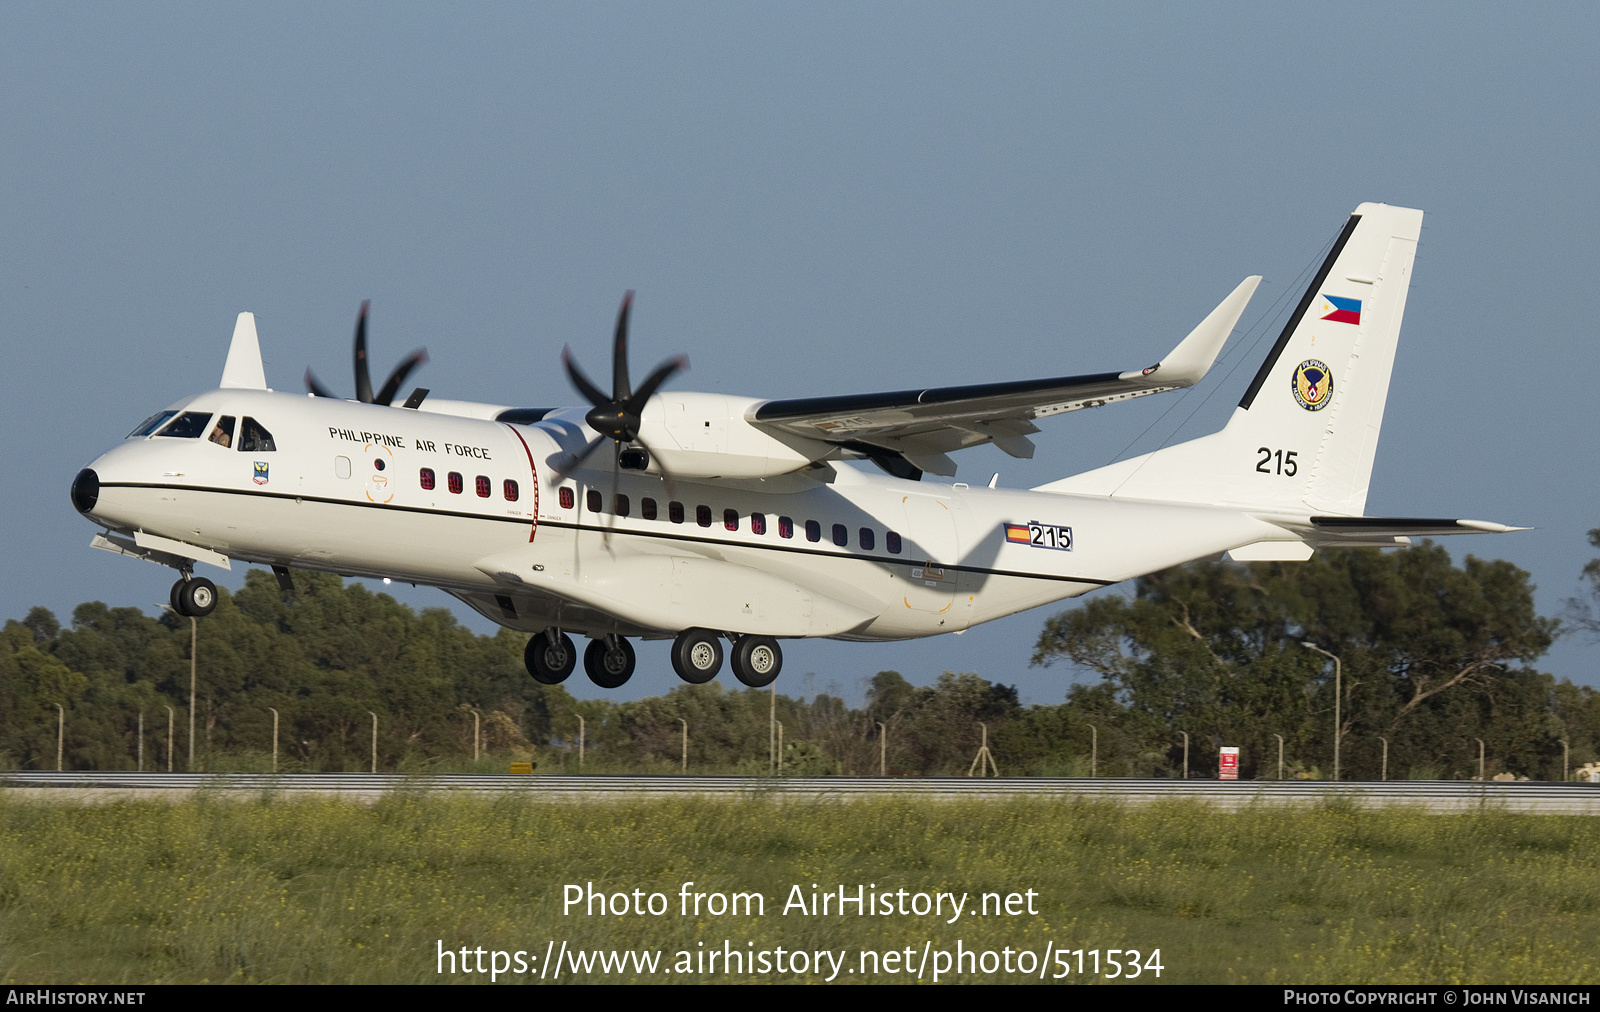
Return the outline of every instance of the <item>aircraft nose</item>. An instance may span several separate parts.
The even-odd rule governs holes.
[[[87,515],[94,509],[98,501],[100,484],[98,474],[91,468],[84,468],[78,474],[71,485],[70,496],[74,507],[81,513]]]

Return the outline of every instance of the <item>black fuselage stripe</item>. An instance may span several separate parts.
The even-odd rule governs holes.
[[[311,502],[360,508],[369,508],[497,522],[634,536],[680,542],[714,545],[721,548],[736,547],[836,559],[914,566],[919,564],[905,557],[850,554],[787,545],[727,540],[683,534],[670,531],[649,531],[553,520],[541,520],[536,524],[530,519],[382,503],[367,502],[265,491],[151,483],[124,482],[104,483],[99,488],[128,488],[187,491]],[[1110,586],[1119,581],[1005,570],[983,567],[948,564],[934,568],[977,574]]]
[[[1352,214],[1318,272],[1304,293],[1298,305],[1240,402],[1239,407],[1246,410],[1250,408],[1257,393],[1264,384],[1312,301],[1318,293],[1361,218],[1359,214]]]

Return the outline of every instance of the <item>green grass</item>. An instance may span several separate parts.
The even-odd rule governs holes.
[[[1261,807],[1228,814],[1187,802],[1130,808],[1096,801],[935,802],[901,799],[843,802],[687,800],[575,804],[400,794],[374,805],[300,798],[79,805],[16,800],[0,793],[0,977],[9,982],[434,982],[438,944],[543,953],[548,940],[576,948],[686,950],[742,948],[881,950],[932,947],[1162,950],[1162,982],[1586,982],[1597,976],[1591,942],[1600,927],[1600,824],[1586,817],[1516,815],[1490,809],[1461,816],[1325,807]],[[964,918],[953,926],[933,917],[804,917],[779,913],[792,884],[969,893],[1037,891],[1037,915]],[[662,892],[671,900],[669,916],[563,916],[562,885],[592,883],[606,891]],[[765,918],[677,916],[678,892],[686,880],[698,891],[760,891],[768,900]],[[718,973],[652,979],[742,980]],[[760,980],[816,979],[768,972]]]

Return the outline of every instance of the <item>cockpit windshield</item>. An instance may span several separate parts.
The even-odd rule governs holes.
[[[242,420],[238,447],[241,452],[270,452],[275,451],[275,445],[271,433],[252,417],[246,415]]]
[[[207,432],[207,425],[213,415],[209,412],[191,412],[182,413],[157,432],[157,436],[176,438],[198,438]]]
[[[151,416],[130,432],[127,438],[142,437],[148,436],[160,426],[173,417],[178,412],[171,410],[165,410]]]

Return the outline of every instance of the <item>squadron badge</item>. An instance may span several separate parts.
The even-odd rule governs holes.
[[[254,464],[253,480],[255,484],[262,485],[267,485],[269,480],[269,467],[267,462],[257,460]]]
[[[1333,388],[1333,382],[1330,370],[1324,362],[1317,360],[1306,360],[1297,367],[1292,380],[1293,394],[1300,406],[1309,411],[1318,411],[1325,407],[1330,401]]]

